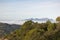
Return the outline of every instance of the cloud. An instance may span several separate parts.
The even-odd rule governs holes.
[[[59,12],[60,8],[60,2],[54,2],[54,0],[52,1],[42,1],[44,2],[36,1],[38,2],[34,1],[25,1],[19,2],[21,1],[17,2],[19,1],[15,2],[4,3],[0,3],[0,19],[2,17],[4,19],[11,19],[12,20],[24,18],[35,17],[50,17],[50,16],[54,18],[55,17],[59,15],[60,15],[60,10]],[[55,1],[56,1],[57,0],[55,0]],[[45,15],[44,16],[44,14],[45,14]]]

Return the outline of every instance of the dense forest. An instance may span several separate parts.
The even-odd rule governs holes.
[[[10,32],[12,32],[17,29],[19,29],[21,25],[13,24],[1,23],[0,21],[0,38],[4,37],[6,34],[10,34]]]
[[[9,34],[7,36],[7,34],[3,37],[6,38],[9,40],[60,40],[60,17],[57,17],[56,20],[58,22],[54,23],[53,23],[49,20],[48,19],[46,23],[41,23],[30,21],[32,20],[27,21],[22,25],[21,26],[19,29],[17,29]]]

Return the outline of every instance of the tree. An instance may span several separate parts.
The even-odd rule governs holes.
[[[56,18],[56,21],[60,21],[60,16]]]
[[[8,35],[8,39],[11,40],[60,40],[60,23],[57,25],[56,23],[52,23],[52,22],[48,20],[46,23],[36,23],[30,20],[31,21],[26,21],[21,27],[20,29],[15,30],[15,31]],[[56,27],[57,27],[57,28],[56,29]]]
[[[53,23],[52,22],[48,20],[46,23],[47,25],[47,30],[50,31],[55,29],[53,28],[55,28]]]

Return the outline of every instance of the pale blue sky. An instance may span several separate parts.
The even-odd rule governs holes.
[[[0,0],[0,20],[19,20],[29,18],[53,18],[54,19],[58,16],[60,16],[60,0]]]

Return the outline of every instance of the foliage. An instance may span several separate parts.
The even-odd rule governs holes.
[[[53,22],[52,24],[49,20],[46,22],[47,26],[47,30],[50,31],[54,30],[54,27],[55,29]]]
[[[60,25],[60,23],[56,24],[58,23],[53,23],[48,20],[46,23],[37,23],[36,21],[36,23],[30,20],[31,21],[26,21],[21,27],[21,28],[16,30],[10,34],[6,36],[8,37],[5,38],[8,38],[10,40],[60,40],[60,29],[59,31],[60,27],[59,29]]]
[[[60,21],[60,16],[56,18],[56,21]]]

